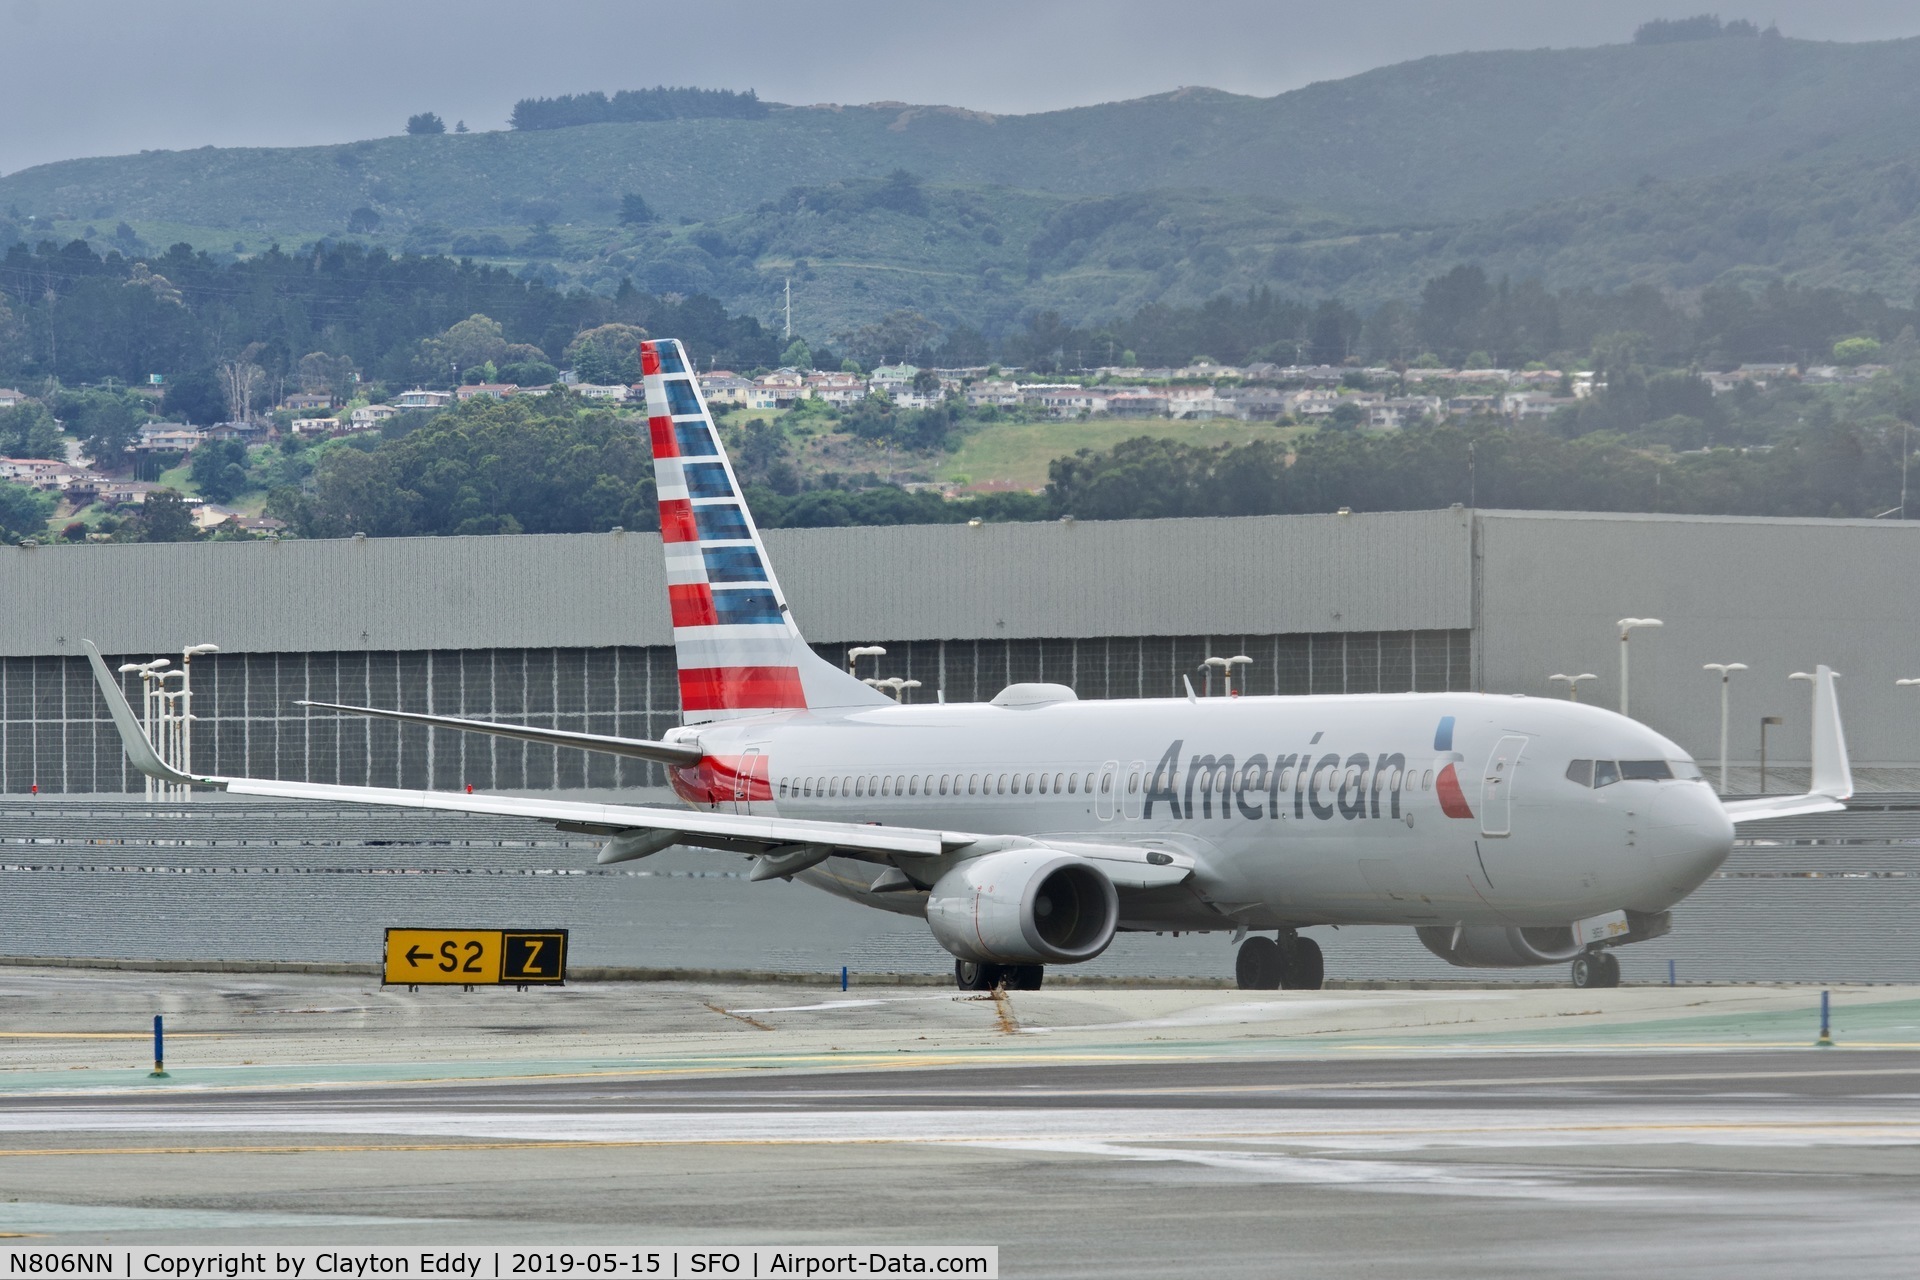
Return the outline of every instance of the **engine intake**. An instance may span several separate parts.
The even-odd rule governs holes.
[[[1118,924],[1118,897],[1111,880],[1089,860],[1052,849],[1020,849],[984,855],[958,864],[933,884],[926,906],[926,917],[935,939],[955,957],[979,963],[1011,964],[1076,963],[1101,955],[1111,941]]]

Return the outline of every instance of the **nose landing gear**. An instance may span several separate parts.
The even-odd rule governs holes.
[[[1237,987],[1248,990],[1318,990],[1324,986],[1324,956],[1317,942],[1286,930],[1276,940],[1260,936],[1249,937],[1242,943],[1236,956],[1235,974]]]
[[[1583,953],[1572,961],[1570,968],[1571,985],[1576,988],[1616,988],[1620,982],[1620,967],[1617,957],[1609,950],[1596,950]]]

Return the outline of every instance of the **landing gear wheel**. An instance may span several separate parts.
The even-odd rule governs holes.
[[[1044,973],[1044,966],[1038,965],[1009,966],[1005,971],[1005,984],[1009,990],[1036,991],[1042,988]]]
[[[956,986],[962,991],[990,991],[1007,979],[1007,970],[1002,966],[964,960],[956,960],[955,967]]]
[[[1579,989],[1616,987],[1619,983],[1620,973],[1617,959],[1606,952],[1586,952],[1572,960],[1570,972],[1572,986]]]
[[[1284,970],[1281,985],[1284,990],[1320,990],[1324,984],[1324,955],[1317,942],[1310,938],[1296,939]]]
[[[1236,956],[1235,976],[1238,988],[1245,990],[1275,990],[1281,987],[1285,967],[1284,957],[1278,944],[1272,939],[1262,936],[1254,936],[1246,939],[1241,945]]]

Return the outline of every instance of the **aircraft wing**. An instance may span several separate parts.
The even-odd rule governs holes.
[[[1810,785],[1807,793],[1788,796],[1770,796],[1723,802],[1728,815],[1735,824],[1775,818],[1841,811],[1853,794],[1854,788],[1834,684],[1838,674],[1824,664],[1817,666],[1814,675]]]
[[[1738,824],[1766,819],[1842,811],[1846,806],[1840,799],[1813,795],[1792,795],[1763,797],[1725,802],[1724,807],[1732,821]]]
[[[380,718],[421,725],[646,759],[671,764],[697,764],[704,754],[696,746],[484,721],[305,700],[298,700],[295,705]]]
[[[643,831],[671,833],[678,838],[661,843],[707,844],[748,853],[805,846],[858,854],[935,856],[981,840],[980,834],[861,824],[534,798],[452,793],[185,774],[160,759],[140,727],[124,695],[92,641],[82,641],[131,762],[140,772],[163,781],[244,794],[534,818],[601,835]]]
[[[142,773],[167,782],[240,794],[530,818],[553,823],[563,829],[615,837],[599,857],[603,863],[645,856],[676,843],[761,856],[754,878],[789,875],[836,854],[889,862],[898,857],[935,857],[989,840],[991,847],[1005,847],[1009,839],[979,833],[523,797],[456,793],[185,774],[158,757],[93,641],[82,642],[131,763]],[[1096,861],[1120,890],[1156,888],[1178,883],[1193,872],[1191,855],[1125,846],[1062,847]],[[396,719],[443,723],[443,718],[379,712]],[[447,727],[478,723],[454,721]]]

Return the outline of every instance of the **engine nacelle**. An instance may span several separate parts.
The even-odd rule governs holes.
[[[952,868],[933,885],[926,906],[926,917],[936,941],[957,958],[979,963],[1008,964],[1076,963],[1096,958],[1110,944],[1118,923],[1118,898],[1112,882],[1092,861],[1053,849],[1011,849],[970,859]]]
[[[1426,926],[1415,929],[1420,941],[1434,954],[1454,965],[1464,967],[1515,967],[1562,964],[1570,961],[1586,948],[1575,939],[1571,925],[1547,927],[1471,926],[1460,929],[1457,946],[1453,926]]]

